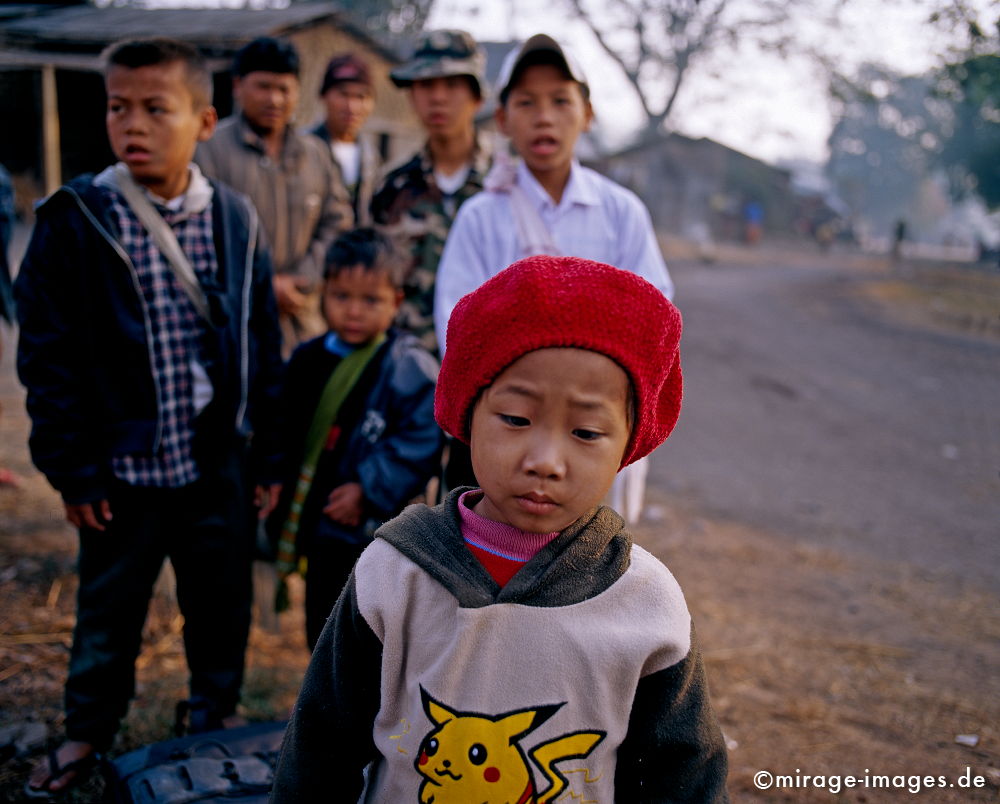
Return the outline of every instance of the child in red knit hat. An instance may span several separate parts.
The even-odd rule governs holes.
[[[328,800],[334,781],[338,800],[376,802],[535,804],[568,798],[607,802],[725,802],[726,752],[709,700],[702,662],[683,595],[671,574],[655,557],[633,543],[620,516],[600,504],[618,470],[648,453],[669,436],[681,409],[680,314],[654,286],[633,273],[579,258],[539,256],[520,260],[462,299],[452,315],[436,395],[436,418],[449,435],[469,443],[480,489],[456,489],[438,507],[412,506],[380,529],[357,563],[313,654],[277,768],[272,802]]]

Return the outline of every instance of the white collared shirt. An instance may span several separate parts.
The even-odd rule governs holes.
[[[522,162],[517,167],[517,182],[547,228],[560,255],[581,257],[606,263],[635,272],[649,281],[669,298],[673,296],[674,287],[656,240],[648,210],[635,194],[573,160],[567,185],[557,205]],[[449,233],[436,277],[434,316],[438,342],[443,354],[448,317],[459,299],[518,259],[530,255],[521,251],[509,193],[483,191],[463,204]]]

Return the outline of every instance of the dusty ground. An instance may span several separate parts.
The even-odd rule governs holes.
[[[862,561],[816,547],[788,548],[788,536],[710,517],[657,489],[651,489],[650,519],[636,529],[637,540],[664,558],[685,589],[703,646],[715,705],[730,746],[730,792],[736,802],[889,802],[906,800],[927,775],[955,786],[923,791],[919,800],[944,803],[994,801],[1000,798],[1000,590],[978,588],[897,563]],[[43,725],[50,744],[58,738],[62,686],[73,618],[75,536],[62,523],[57,497],[31,468],[24,444],[26,429],[20,390],[12,376],[9,346],[0,366],[0,462],[23,477],[20,490],[0,489],[0,728],[29,722]],[[185,674],[177,613],[168,595],[159,596],[153,608],[140,661],[138,696],[115,750],[121,751],[170,736],[173,702],[182,697]],[[979,328],[981,337],[995,337],[996,307],[981,306],[983,291],[964,299],[969,282],[945,270],[903,280],[880,274],[869,287],[874,301],[891,299],[893,312],[936,327]],[[256,627],[252,637],[244,713],[251,718],[281,718],[290,706],[307,660],[298,612],[287,614],[280,635]],[[0,800],[19,800],[25,772],[41,751],[40,744],[20,756],[0,755]],[[760,791],[753,776],[761,770],[798,777],[800,787]],[[855,788],[814,787],[813,775],[858,777]],[[65,800],[98,801],[102,786],[97,779]],[[964,775],[983,779],[979,789],[959,787]],[[995,293],[998,281],[988,275],[974,280]],[[893,789],[874,789],[876,775],[888,776]],[[955,742],[958,735],[975,735],[974,747]]]

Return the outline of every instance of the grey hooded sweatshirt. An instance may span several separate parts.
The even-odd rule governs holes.
[[[553,539],[501,589],[466,547],[459,528],[458,489],[436,508],[414,505],[382,527],[359,560],[316,647],[283,746],[272,795],[272,802],[365,802],[369,804],[543,804],[557,799],[599,802],[724,802],[727,761],[721,733],[711,708],[700,654],[681,589],[665,566],[631,540],[620,517],[606,506],[594,509]]]

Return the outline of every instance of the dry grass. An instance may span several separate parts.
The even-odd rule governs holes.
[[[919,572],[904,563],[878,564],[796,543],[795,534],[763,532],[736,523],[707,519],[681,501],[652,494],[662,518],[637,529],[637,539],[667,562],[685,590],[699,632],[717,712],[730,745],[730,789],[734,802],[899,802],[912,795],[905,790],[844,789],[837,795],[811,787],[761,792],[753,786],[754,773],[763,769],[786,774],[945,776],[952,782],[968,768],[989,780],[982,790],[951,788],[923,792],[921,800],[943,804],[997,801],[1000,778],[1000,615],[997,590],[971,588],[958,579]],[[0,490],[0,727],[29,720],[47,724],[54,745],[61,725],[61,699],[74,612],[74,536],[62,522],[57,498],[28,463],[21,393],[11,377],[9,352],[0,365],[0,463],[23,475],[20,491]],[[174,703],[185,695],[186,675],[175,603],[162,587],[152,606],[139,663],[137,696],[115,748],[119,752],[171,736]],[[885,264],[859,265],[869,273],[864,292],[894,315],[918,316],[923,323],[950,328],[969,326],[959,317],[939,312],[951,305],[996,316],[1000,279],[964,274],[888,275]],[[284,718],[292,704],[307,659],[300,612],[285,615],[280,634],[254,628],[249,652],[243,714],[256,719]],[[34,756],[9,758],[0,765],[0,800],[19,801],[24,778]],[[64,800],[80,802],[100,800],[101,783],[96,779]],[[979,736],[975,748],[955,743],[960,733]]]
[[[951,802],[996,801],[1000,762],[1000,619],[996,596],[899,565],[875,565],[795,543],[793,535],[759,532],[734,523],[709,520],[653,492],[664,520],[637,528],[637,540],[662,557],[682,583],[698,628],[717,712],[730,745],[730,787],[734,802],[877,802],[903,799],[905,791],[842,790],[838,797],[814,788],[761,792],[753,786],[754,772],[821,774],[958,775],[968,767],[991,781],[981,790],[945,789],[924,793],[924,801]],[[54,742],[61,724],[61,694],[73,615],[72,535],[60,522],[53,494],[45,492],[46,504],[26,503],[24,496],[34,494],[31,483],[19,493],[0,492],[0,513],[15,508],[44,514],[44,520],[24,520],[17,534],[4,529],[2,537],[0,620],[0,726],[29,719],[49,724]],[[115,748],[119,752],[171,736],[174,702],[185,695],[186,676],[176,607],[163,585],[152,606],[138,668],[138,693]],[[284,616],[281,633],[253,629],[243,712],[252,719],[283,718],[292,704],[307,659],[299,610]],[[0,766],[0,799],[17,801],[31,758],[16,758]],[[97,778],[65,800],[94,802],[102,793]],[[974,749],[953,742],[958,734],[977,734],[980,742]]]
[[[842,789],[838,797],[814,788],[761,792],[752,784],[755,772],[849,775],[946,775],[951,782],[968,767],[990,781],[980,790],[949,789],[926,792],[925,801],[944,802],[996,801],[1000,779],[1000,639],[1000,610],[996,595],[898,565],[879,565],[796,545],[793,534],[762,533],[734,523],[704,520],[675,500],[663,500],[668,517],[660,526],[640,528],[638,540],[664,558],[685,590],[700,635],[716,708],[730,746],[730,788],[734,801],[879,802],[909,795],[906,791]],[[974,749],[954,743],[958,734],[977,734],[980,742]]]

